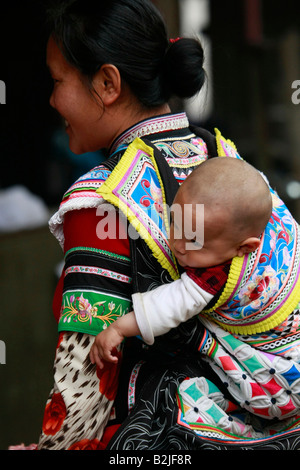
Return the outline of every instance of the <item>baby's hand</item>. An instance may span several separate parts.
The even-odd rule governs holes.
[[[118,361],[117,352],[117,346],[123,341],[124,337],[120,333],[114,326],[114,323],[97,335],[93,344],[90,351],[90,359],[92,363],[97,365],[101,370],[104,366],[104,361],[110,362],[116,364]]]

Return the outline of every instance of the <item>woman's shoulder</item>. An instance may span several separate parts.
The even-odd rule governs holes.
[[[64,194],[58,210],[51,218],[49,222],[49,227],[51,232],[57,239],[62,247],[64,243],[63,223],[66,213],[75,210],[96,208],[103,202],[103,198],[97,191],[110,175],[112,171],[103,163],[95,167],[87,172],[74,182]]]

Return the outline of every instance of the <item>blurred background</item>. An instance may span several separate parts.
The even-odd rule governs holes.
[[[0,154],[1,161],[0,184],[0,339],[1,343],[0,360],[0,450],[12,444],[37,442],[45,403],[52,384],[52,367],[57,336],[51,305],[63,251],[48,230],[47,221],[58,206],[65,190],[81,174],[102,161],[101,153],[78,156],[70,153],[61,122],[49,105],[52,83],[45,64],[46,33],[45,22],[45,1],[25,0],[12,3],[1,2],[0,21]],[[174,111],[185,109],[192,123],[205,127],[212,131],[217,126],[225,137],[233,141],[243,157],[265,173],[299,222],[300,216],[300,9],[297,0],[176,0],[153,0],[165,17],[171,37],[198,34],[202,40],[206,56],[207,85],[198,98],[184,102],[172,102]]]

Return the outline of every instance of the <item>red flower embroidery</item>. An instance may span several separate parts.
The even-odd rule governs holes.
[[[60,429],[66,416],[66,407],[63,399],[60,393],[55,393],[57,394],[53,394],[51,401],[46,405],[42,427],[44,434],[49,435],[55,435]]]
[[[68,450],[100,450],[102,449],[98,449],[99,444],[99,440],[97,439],[90,440],[88,439],[84,439],[82,440],[77,442],[68,448]]]
[[[259,298],[264,291],[265,290],[268,288],[270,281],[270,277],[268,276],[267,275],[264,279],[260,280],[259,284],[256,287],[250,294],[249,297],[251,301],[253,301]]]

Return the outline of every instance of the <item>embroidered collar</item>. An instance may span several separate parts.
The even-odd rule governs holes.
[[[109,153],[111,156],[120,145],[128,144],[132,142],[137,138],[153,134],[175,130],[182,129],[189,127],[189,122],[186,113],[180,113],[176,114],[171,114],[154,117],[140,122],[134,126],[130,128],[123,133],[116,139],[112,145]]]

